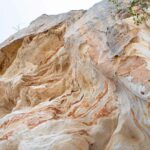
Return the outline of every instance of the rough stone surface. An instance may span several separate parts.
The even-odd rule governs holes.
[[[106,0],[97,4],[87,11],[72,11],[61,15],[53,16],[43,15],[31,23],[29,27],[22,30],[12,36],[0,45],[0,150],[150,150],[150,20],[139,26],[135,25],[131,17],[119,19],[119,16],[112,5]]]

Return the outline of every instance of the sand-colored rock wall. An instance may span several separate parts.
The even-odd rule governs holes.
[[[0,150],[150,150],[150,24],[149,20],[139,26],[135,25],[131,17],[119,19],[122,14],[118,14],[112,5],[106,0],[97,4],[88,10],[72,11],[64,14],[53,16],[43,15],[31,23],[30,26],[20,31],[8,39],[0,45]]]

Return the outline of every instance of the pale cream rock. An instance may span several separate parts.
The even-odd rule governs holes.
[[[86,11],[82,10],[69,12],[64,14],[51,16],[43,15],[31,23],[30,26],[13,35],[0,45],[0,150],[150,150],[150,29],[149,20],[145,23],[139,26],[135,25],[131,17],[126,18],[124,14],[118,14],[112,5],[106,0],[104,0]]]

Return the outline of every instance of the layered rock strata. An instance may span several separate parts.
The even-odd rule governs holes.
[[[119,17],[124,15],[117,12],[113,5],[106,0],[95,5],[87,11],[82,10],[69,12],[64,14],[51,16],[43,15],[31,23],[29,27],[25,28],[9,38],[0,45],[0,150],[150,150],[150,20],[137,27],[134,23],[132,17]]]

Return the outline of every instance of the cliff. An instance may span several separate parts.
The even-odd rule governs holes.
[[[134,24],[132,17],[127,16],[122,12],[118,13],[112,4],[105,0],[97,4],[88,10],[71,11],[63,14],[50,16],[43,15],[35,20],[26,28],[13,35],[0,45],[0,150],[150,150],[150,20],[145,23],[138,26]]]

